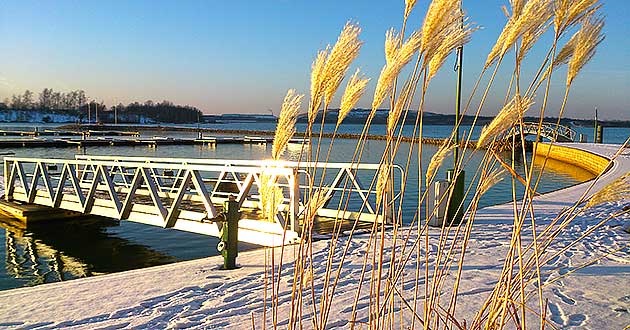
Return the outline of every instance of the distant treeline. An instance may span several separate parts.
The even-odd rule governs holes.
[[[194,107],[186,105],[176,105],[169,101],[155,102],[149,100],[143,103],[134,102],[127,105],[119,104],[108,108],[103,102],[90,101],[83,90],[70,91],[65,93],[56,91],[50,88],[44,88],[37,97],[30,90],[26,90],[23,94],[15,95],[0,102],[0,112],[15,111],[22,113],[30,113],[37,112],[44,121],[55,121],[56,115],[63,114],[65,119],[69,116],[76,117],[76,121],[82,122],[87,121],[92,122],[115,123],[189,123],[198,122],[202,115],[201,111]],[[33,116],[14,116],[14,118],[33,118]]]
[[[453,126],[456,121],[454,114],[442,114],[430,112],[424,112],[423,119],[423,123],[427,125],[442,125]],[[358,108],[352,110],[344,120],[344,123],[353,124],[363,124],[372,110]],[[476,118],[471,115],[465,115],[462,119],[462,125],[466,126],[476,122],[476,125],[482,126],[491,122],[495,118],[491,116],[480,116]],[[578,126],[593,127],[593,119],[583,119],[561,118],[560,123],[566,126]],[[389,113],[389,109],[378,109],[373,117],[372,124],[386,124]],[[599,124],[608,127],[630,127],[630,121],[626,120],[599,120]],[[338,109],[329,109],[326,113],[324,122],[333,124],[337,122],[338,113]],[[405,119],[404,125],[414,125],[417,117],[417,111],[410,110]],[[307,123],[307,114],[301,114],[298,118],[298,122],[303,123]],[[523,117],[524,122],[538,122],[538,117]],[[553,123],[557,122],[558,117],[545,117],[543,121]],[[316,116],[315,122],[321,122],[322,111],[320,111]]]

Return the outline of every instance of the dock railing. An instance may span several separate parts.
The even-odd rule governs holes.
[[[245,212],[239,223],[239,241],[269,246],[291,243],[299,237],[301,217],[306,208],[311,175],[316,172],[318,183],[325,168],[327,173],[323,188],[326,192],[324,204],[315,212],[318,217],[350,221],[387,222],[392,219],[377,213],[375,189],[363,186],[362,181],[371,183],[379,169],[379,164],[281,162],[241,160],[161,158],[77,155],[75,159],[51,159],[4,157],[6,199],[66,209],[84,213],[137,222],[219,237],[222,225],[220,217],[221,206],[232,194]],[[271,175],[283,192],[284,198],[273,221],[260,218],[260,173]],[[393,193],[402,183],[391,182],[392,191],[389,203],[398,203],[399,195]],[[393,164],[394,178],[402,180],[403,169]],[[349,202],[347,210],[341,200]]]

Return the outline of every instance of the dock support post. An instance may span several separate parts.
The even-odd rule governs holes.
[[[453,186],[449,204],[448,203],[447,218],[447,226],[455,226],[460,224],[462,220],[463,216],[463,212],[464,188],[465,172],[462,170],[457,174],[455,169],[451,169],[447,171],[447,181]]]
[[[224,203],[224,212],[226,219],[222,231],[222,236],[221,236],[223,249],[220,248],[221,254],[223,255],[224,261],[223,269],[229,270],[236,268],[236,258],[238,254],[238,222],[240,218],[239,209],[239,205],[234,196],[230,196],[229,200]]]
[[[299,203],[300,197],[298,171],[294,168],[293,173],[290,179],[289,189],[290,189],[289,222],[289,229],[293,231],[298,231],[298,221]]]

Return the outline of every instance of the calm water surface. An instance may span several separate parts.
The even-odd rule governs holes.
[[[145,267],[215,255],[218,239],[211,237],[128,222],[112,221],[91,217],[25,228],[5,218],[0,227],[0,233],[5,239],[4,248],[0,248],[0,259],[5,260],[5,267],[0,269],[0,289],[14,288]],[[16,156],[58,158],[73,158],[75,154],[114,155],[158,157],[249,159],[269,159],[270,147],[255,145],[219,145],[215,147],[197,146],[161,146],[157,148],[139,147],[40,148],[7,150],[0,148],[0,152],[14,152]],[[581,169],[551,162],[541,180],[540,192],[546,192],[569,186],[592,178],[591,174]],[[406,219],[411,219],[417,206],[418,158],[417,150],[413,150],[412,157],[413,161],[409,169],[408,188],[403,205],[403,210]],[[482,206],[497,204],[511,200],[511,180],[504,180],[488,192],[481,201]],[[348,162],[354,150],[357,141],[340,139],[335,141],[330,161]],[[383,141],[367,141],[363,162],[377,163],[384,148]],[[605,141],[611,143],[622,143],[630,134],[630,129],[606,129]],[[481,160],[482,153],[469,152],[466,181],[470,183]],[[441,138],[449,135],[451,128],[444,126],[426,126],[424,136]],[[435,145],[423,145],[420,160],[424,169],[436,149]],[[395,162],[405,165],[409,150],[409,144],[402,144]],[[255,124],[247,123],[236,126],[250,129],[273,130],[276,124]],[[358,125],[343,125],[341,131],[349,133],[359,133],[362,127]],[[286,159],[298,159],[300,147],[292,147],[287,152]],[[371,134],[384,134],[384,126],[376,125],[371,129]],[[235,125],[203,125],[214,128],[234,128]],[[522,161],[517,160],[517,170],[523,174]],[[177,136],[195,137],[195,133],[178,133]],[[449,158],[441,168],[449,168],[453,164]],[[326,150],[330,141],[322,140],[322,149]],[[411,134],[412,127],[405,127],[405,134]],[[443,179],[445,174],[441,171],[436,178]],[[158,134],[145,131],[144,135],[150,136]],[[473,137],[479,132],[473,130]]]

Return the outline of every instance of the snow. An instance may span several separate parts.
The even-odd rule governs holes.
[[[0,328],[83,328],[87,329],[154,328],[252,328],[252,322],[260,329],[263,322],[263,299],[269,271],[265,272],[265,257],[270,261],[272,249],[241,252],[237,260],[241,268],[234,270],[219,270],[222,260],[220,256],[113,274],[0,292]],[[621,228],[630,221],[627,213],[605,225],[543,267],[543,279],[549,283],[543,290],[549,304],[548,319],[554,327],[562,328],[621,329],[630,323],[630,235]],[[482,209],[478,211],[470,241],[458,296],[457,317],[469,322],[492,290],[501,269],[512,225],[512,204],[503,204]],[[369,241],[369,234],[361,234],[347,242],[347,237],[341,238],[340,245],[349,244],[350,249],[343,266],[327,327],[349,327],[353,303]],[[534,206],[538,222],[542,224],[549,221],[579,198],[592,184],[588,182],[540,196]],[[567,228],[550,249],[557,251],[578,238],[589,228],[612,212],[628,205],[629,201],[619,201],[598,206],[580,214]],[[284,247],[282,258],[284,264],[278,290],[278,324],[285,329],[291,306],[292,263],[297,253],[297,246]],[[323,239],[313,243],[313,264],[316,296],[324,290],[320,280],[326,269],[326,262],[331,245],[330,240]],[[590,189],[590,194],[630,170],[630,155],[626,152],[617,159],[611,169]],[[369,283],[364,283],[361,291],[363,295],[357,306],[357,321],[366,322],[370,311],[368,301]],[[577,144],[573,146],[611,157],[619,146],[606,145]],[[557,281],[552,280],[574,269],[578,265],[602,255],[611,249],[622,250]],[[311,328],[310,290],[306,290],[303,314],[305,328]],[[406,280],[403,294],[409,301],[413,300],[414,283]],[[434,230],[430,232],[428,251],[435,251],[439,232]],[[386,257],[391,254],[391,241],[395,234],[390,230],[385,232]],[[267,325],[271,325],[270,291],[267,287]],[[411,279],[415,270],[415,260],[410,260],[405,269]],[[281,249],[273,249],[276,265],[281,257]],[[402,314],[406,325],[412,317],[408,311]],[[334,260],[340,260],[342,251],[337,247]],[[539,327],[535,321],[529,321],[527,327]],[[413,229],[411,241],[416,237]],[[524,234],[525,241],[532,238]]]

